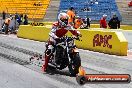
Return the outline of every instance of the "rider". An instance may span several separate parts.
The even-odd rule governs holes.
[[[74,29],[73,28],[69,23],[68,25],[68,21],[69,17],[66,13],[60,13],[58,16],[58,21],[54,23],[53,24],[51,31],[49,34],[50,37],[48,43],[47,49],[45,53],[46,53],[45,56],[45,62],[42,67],[42,70],[45,72],[47,69],[48,63],[50,58],[51,52],[52,54],[54,47],[53,49],[53,45],[56,45],[57,40],[58,40],[65,35],[68,31],[69,30],[73,35],[77,36],[81,36],[80,32]]]

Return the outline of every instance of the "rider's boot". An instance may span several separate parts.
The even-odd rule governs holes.
[[[50,56],[45,55],[45,61],[42,67],[42,71],[45,72],[47,71],[48,64]]]

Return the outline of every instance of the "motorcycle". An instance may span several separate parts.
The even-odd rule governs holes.
[[[4,32],[6,34],[8,31],[8,26],[4,23],[2,26],[1,32]]]
[[[13,24],[13,26],[6,25],[8,24],[3,23],[2,26],[1,30],[0,28],[0,33],[5,34],[16,34],[18,30],[19,25],[15,25],[15,28]],[[16,29],[17,27],[17,31]]]
[[[56,66],[54,67],[60,70],[61,70],[67,67],[69,68],[69,71],[71,75],[76,75],[78,72],[78,70],[81,65],[81,59],[79,53],[79,52],[75,44],[74,40],[78,40],[80,41],[79,37],[71,37],[65,36],[61,38],[59,42],[58,41],[54,47],[54,50],[52,51],[51,56],[49,60],[49,64],[47,65]],[[48,48],[48,44],[46,44],[46,47],[45,54],[46,56],[46,52]]]

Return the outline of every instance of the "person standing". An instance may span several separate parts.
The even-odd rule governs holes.
[[[3,20],[5,20],[6,16],[6,14],[4,10],[2,14]]]
[[[90,23],[91,19],[88,17],[84,20],[86,20],[86,29],[90,28]]]
[[[74,26],[75,29],[81,28],[80,27],[83,23],[82,19],[78,16],[77,15],[74,23],[75,23]]]
[[[91,18],[87,17],[86,16],[83,20],[82,18],[83,26],[82,24],[80,28],[83,29],[89,29],[90,28],[90,24]]]
[[[24,25],[28,25],[28,16],[26,14],[24,17]]]
[[[9,29],[8,29],[12,19],[12,15],[9,16],[9,17],[5,19],[4,24],[2,28],[2,31],[6,33],[4,34],[8,34]]]
[[[100,28],[107,28],[107,21],[106,20],[107,16],[108,15],[104,14],[100,21]]]
[[[115,13],[112,18],[110,20],[108,24],[111,30],[112,29],[119,29],[120,27],[120,22],[117,16],[116,15]]]
[[[24,24],[23,23],[24,18],[23,20],[23,14],[21,14],[20,17],[20,24]]]
[[[72,27],[74,25],[75,19],[75,12],[73,7],[70,7],[68,11],[67,12],[68,16],[69,16],[68,22]]]

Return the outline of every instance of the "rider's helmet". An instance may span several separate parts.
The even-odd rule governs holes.
[[[65,13],[60,13],[58,16],[58,20],[61,26],[65,27],[66,25],[67,27],[69,16]]]
[[[103,18],[105,18],[106,20],[107,16],[106,13],[105,15],[104,13]]]

